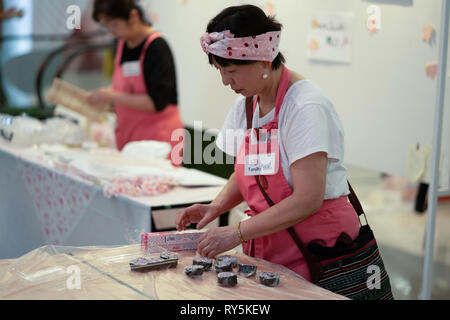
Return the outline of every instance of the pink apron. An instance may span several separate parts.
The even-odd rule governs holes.
[[[117,126],[115,132],[117,146],[120,151],[127,142],[145,140],[153,140],[169,142],[173,147],[181,142],[178,141],[171,141],[172,132],[177,129],[184,129],[177,105],[168,105],[161,111],[142,111],[134,109],[125,105],[116,104],[115,107]],[[115,61],[115,65],[112,84],[114,90],[126,93],[139,94],[148,93],[143,73],[143,64],[146,51],[151,42],[161,35],[156,32],[149,35],[140,54],[139,62],[140,70],[139,74],[124,76],[123,67],[120,63],[123,51],[124,41],[119,41]],[[182,157],[181,151],[178,156]]]
[[[328,246],[333,246],[341,232],[346,232],[353,240],[359,233],[359,221],[352,206],[348,201],[347,195],[336,199],[324,200],[322,206],[318,211],[299,223],[293,226],[302,241],[306,246],[311,240],[320,239]],[[251,240],[243,244],[243,249],[245,254],[283,265],[304,277],[305,279],[310,280],[310,273],[305,259],[286,229],[276,233]],[[255,151],[255,147],[251,143],[250,133],[247,132],[237,157],[235,165],[235,177],[241,193],[250,209],[246,211],[247,215],[254,216],[269,208],[267,203],[253,176],[245,176],[245,157]],[[262,147],[269,152],[275,152],[275,164],[278,169],[274,175],[264,175],[260,176],[261,183],[268,195],[275,204],[291,195],[293,191],[287,182],[280,164],[280,153],[277,143],[270,143]],[[273,120],[261,128],[265,130],[278,129],[278,117],[285,94],[288,88],[290,71],[284,66],[277,94],[275,115]],[[255,110],[257,99],[254,99],[253,110]]]

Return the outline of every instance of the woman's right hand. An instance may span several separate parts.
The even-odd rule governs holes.
[[[200,230],[216,218],[219,214],[215,207],[210,204],[195,204],[178,212],[175,221],[176,227],[178,231],[186,230],[186,226],[192,223],[197,223],[197,229]]]
[[[89,92],[89,93],[87,97],[87,101],[91,104],[97,107],[98,105],[105,104],[109,104],[113,103],[113,97],[114,91],[110,88],[100,88]]]

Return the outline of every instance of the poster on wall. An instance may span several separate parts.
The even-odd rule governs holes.
[[[311,16],[309,30],[307,40],[307,57],[311,60],[342,63],[351,63],[351,30],[353,19],[353,13],[337,13],[335,14],[316,14]]]

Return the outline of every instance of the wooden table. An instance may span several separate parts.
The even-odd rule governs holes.
[[[112,248],[90,247],[75,248],[47,246],[39,248],[17,259],[0,260],[0,299],[75,299],[88,300],[92,299],[151,300],[346,300],[346,298],[319,287],[305,280],[285,267],[262,260],[250,257],[233,250],[225,253],[235,255],[240,263],[255,264],[258,272],[271,271],[281,275],[280,285],[276,287],[268,287],[259,283],[255,276],[248,278],[238,275],[238,284],[234,287],[222,287],[217,284],[217,275],[214,270],[206,272],[199,278],[190,278],[184,274],[184,267],[192,264],[193,259],[196,255],[196,251],[184,251],[174,252],[180,257],[176,268],[141,273],[130,270],[129,261],[143,255],[139,244]],[[159,257],[159,251],[151,254]]]

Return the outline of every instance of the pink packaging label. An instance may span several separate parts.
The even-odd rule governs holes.
[[[197,244],[198,238],[205,232],[156,232],[154,233],[145,233],[141,234],[141,248],[147,248],[157,246],[163,247],[167,250],[172,251],[189,250],[193,250],[197,249]]]

